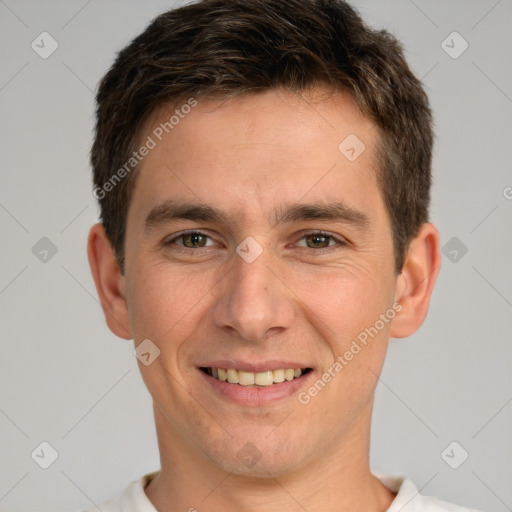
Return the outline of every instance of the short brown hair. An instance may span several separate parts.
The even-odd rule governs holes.
[[[427,222],[431,180],[432,118],[426,94],[406,63],[400,43],[388,31],[368,28],[355,10],[342,0],[204,0],[163,13],[153,20],[145,30],[120,52],[111,68],[101,81],[97,95],[96,129],[91,154],[95,195],[99,199],[102,223],[111,242],[122,272],[124,272],[124,247],[127,211],[137,172],[123,172],[123,178],[113,182],[112,178],[129,159],[137,145],[141,129],[150,115],[163,103],[183,101],[187,98],[228,97],[279,88],[300,92],[322,85],[348,93],[364,115],[375,123],[380,134],[377,154],[379,165],[377,173],[383,197],[392,224],[396,273],[401,272],[410,240],[416,235],[421,224]]]

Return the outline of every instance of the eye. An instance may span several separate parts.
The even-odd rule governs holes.
[[[334,246],[339,245],[343,246],[348,244],[342,239],[337,237],[331,234],[321,231],[314,231],[316,232],[307,233],[302,236],[300,240],[305,240],[305,244],[297,243],[297,246],[310,248],[317,249],[323,249]]]
[[[185,250],[190,249],[201,249],[217,245],[213,239],[207,234],[201,231],[191,230],[192,231],[183,232],[163,242],[165,246],[176,246]],[[347,243],[343,238],[335,236],[327,232],[321,231],[315,231],[304,234],[295,245],[298,247],[303,247],[309,249],[329,249],[347,245]]]
[[[190,249],[198,249],[203,248],[209,246],[215,245],[212,239],[206,234],[202,232],[198,231],[190,231],[188,232],[183,232],[177,236],[169,240],[165,241],[165,245],[171,245],[181,240],[182,243],[177,243],[178,246],[184,247]],[[208,244],[206,243],[209,238],[212,243]]]

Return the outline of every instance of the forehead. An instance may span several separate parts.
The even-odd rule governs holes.
[[[281,90],[271,90],[263,93],[240,96],[224,101],[214,99],[186,100],[171,107],[163,105],[152,115],[143,132],[142,142],[151,138],[155,144],[140,164],[132,202],[142,203],[148,208],[172,198],[192,199],[206,204],[222,202],[233,213],[237,211],[245,218],[253,212],[265,210],[266,219],[275,203],[290,202],[334,201],[342,196],[361,207],[369,207],[381,198],[377,185],[375,149],[378,133],[374,123],[362,115],[346,94],[327,94],[321,90],[307,94]]]

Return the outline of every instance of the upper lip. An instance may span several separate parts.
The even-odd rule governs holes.
[[[198,365],[199,367],[206,368],[213,368],[232,369],[255,373],[283,369],[311,368],[310,365],[295,361],[271,360],[256,362],[251,362],[235,360],[215,360]]]

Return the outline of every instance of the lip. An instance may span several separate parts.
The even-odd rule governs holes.
[[[309,364],[295,361],[273,360],[255,362],[251,362],[236,360],[217,360],[199,364],[198,367],[208,368],[209,367],[213,368],[234,369],[238,371],[242,371],[255,373],[283,369],[312,368]]]
[[[201,376],[207,387],[211,392],[222,399],[242,406],[259,407],[281,402],[287,398],[296,397],[301,388],[309,386],[309,382],[314,376],[315,372],[312,370],[290,381],[285,381],[281,383],[275,383],[269,386],[243,386],[221,381],[209,375],[198,368],[197,370]],[[225,368],[225,366],[214,366],[218,363],[210,363],[209,367]],[[259,368],[264,368],[259,363],[252,366]],[[283,368],[283,366],[277,366],[272,369],[278,369]],[[242,368],[236,368],[245,371],[256,371],[254,370],[245,370]],[[232,368],[237,366],[228,366],[228,368]],[[264,369],[270,369],[268,365]],[[245,368],[251,367],[246,364]],[[302,366],[295,366],[296,369]]]

